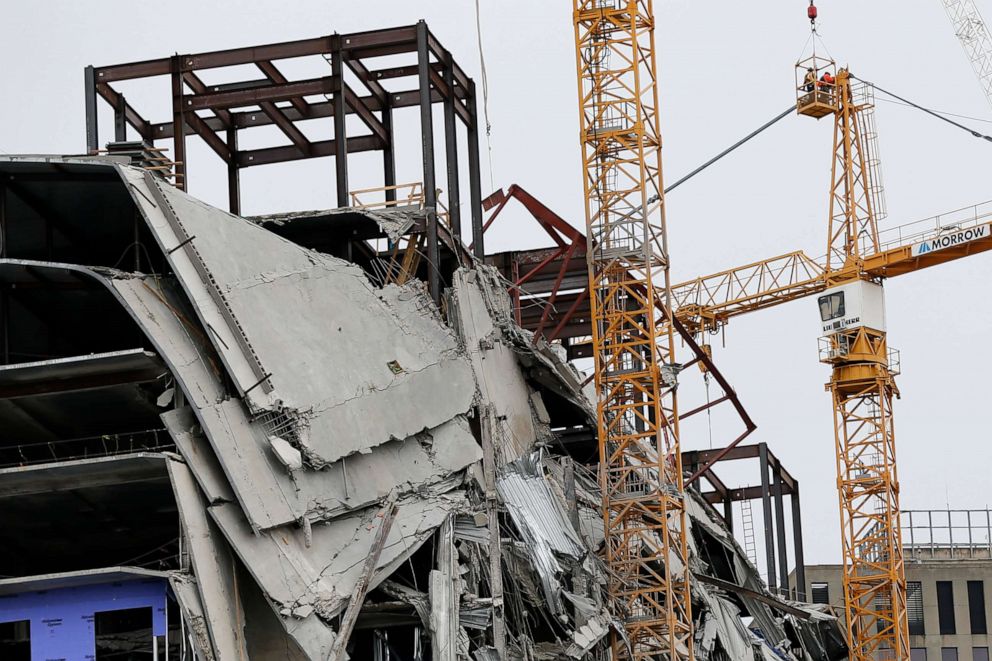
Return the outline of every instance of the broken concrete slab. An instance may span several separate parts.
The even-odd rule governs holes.
[[[260,492],[271,479],[291,505],[294,517],[277,525],[307,519],[314,524],[373,504],[390,493],[401,495],[416,491],[441,493],[457,486],[461,481],[460,472],[480,460],[481,452],[473,437],[467,420],[460,416],[438,427],[401,441],[393,441],[377,447],[369,453],[343,459],[321,470],[303,469],[290,472],[265,445],[268,441],[265,431],[239,414],[240,403],[228,401],[202,411],[206,432],[215,440],[211,445],[220,451],[212,451],[201,435],[191,433],[191,424],[176,424],[174,416],[169,413],[163,417],[177,445],[212,502],[233,500],[230,489],[220,473],[251,470],[240,479],[246,489],[255,481]],[[218,456],[224,456],[228,466],[223,466]]]
[[[449,299],[449,314],[470,358],[481,400],[492,416],[493,435],[500,441],[494,444],[497,463],[502,465],[532,450],[536,441],[551,439],[550,427],[535,410],[532,396],[539,397],[528,386],[516,356],[493,317],[499,313],[493,307],[499,305],[487,299],[488,290],[479,271],[461,269],[456,271]]]
[[[467,413],[473,401],[471,370],[450,330],[438,321],[421,289],[410,286],[404,290],[410,299],[404,310],[435,320],[431,333],[410,332],[411,326],[353,264],[301,248],[245,220],[215,209],[173,188],[123,168],[124,173],[141,208],[199,316],[253,414],[265,411],[284,413],[293,423],[300,443],[318,460],[327,463],[437,426],[459,414]]]
[[[189,630],[189,638],[192,642],[196,661],[217,661],[217,656],[212,647],[206,617],[204,613],[197,585],[195,579],[184,573],[176,572],[170,578],[170,585],[175,596],[184,620]]]
[[[213,647],[220,659],[235,658],[245,658],[247,654],[244,635],[245,625],[239,608],[233,562],[230,550],[224,542],[215,525],[207,515],[207,504],[185,463],[173,459],[167,463],[186,539],[205,619]]]

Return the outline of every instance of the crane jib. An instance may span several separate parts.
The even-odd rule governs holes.
[[[973,227],[954,231],[913,245],[911,249],[911,256],[915,257],[980,239],[986,239],[992,236],[992,224],[984,224]]]

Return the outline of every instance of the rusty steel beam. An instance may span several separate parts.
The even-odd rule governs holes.
[[[271,61],[263,60],[255,63],[258,68],[265,74],[270,83],[281,84],[288,84],[288,80]],[[301,118],[308,118],[310,115],[310,108],[309,104],[305,99],[298,97],[289,100],[295,109],[300,113]]]
[[[285,101],[297,97],[319,94],[327,94],[333,91],[336,82],[333,76],[328,76],[288,83],[250,89],[215,92],[199,95],[191,95],[186,98],[185,110],[189,111],[257,105],[263,101]]]
[[[262,111],[273,120],[278,127],[290,140],[297,149],[304,155],[310,155],[312,148],[311,142],[308,139],[293,122],[287,119],[283,111],[272,102],[268,101],[263,101],[258,104]]]
[[[311,143],[311,152],[308,156],[300,154],[299,150],[292,145],[241,151],[236,154],[236,161],[239,168],[310,158],[331,156],[335,155],[337,148],[336,140],[319,141]],[[374,136],[360,136],[347,138],[347,153],[355,153],[380,149],[378,141]]]
[[[187,86],[192,90],[194,94],[207,94],[213,91],[220,91],[215,89],[210,90],[193,71],[187,71],[183,73],[183,79]],[[221,124],[221,128],[230,128],[233,124],[230,110],[218,109],[214,112]]]
[[[283,110],[284,115],[292,121],[333,117],[333,103],[328,101],[309,104],[311,114],[305,118],[294,108],[287,108]],[[263,113],[256,111],[231,112],[236,129],[240,129],[274,124],[273,120]],[[390,94],[389,104],[392,109],[419,106],[419,90],[406,91]],[[171,123],[156,123],[149,126],[154,139],[172,138]],[[370,111],[377,112],[382,111],[384,106],[373,96],[358,97]],[[217,117],[203,118],[212,129],[217,130],[224,128]],[[432,102],[439,102],[443,101],[439,92],[435,90],[432,93]],[[348,107],[345,113],[354,114],[354,110]]]
[[[191,112],[183,114],[185,123],[188,126],[208,144],[213,150],[219,156],[227,163],[233,158],[226,142],[199,117],[196,113]]]
[[[373,78],[372,74],[366,65],[362,61],[345,56],[344,63],[367,88],[372,94],[375,99],[381,104],[385,104],[389,95],[388,91]]]
[[[380,121],[364,103],[360,97],[345,83],[343,83],[344,100],[348,107],[352,111],[360,117],[365,125],[384,143],[389,141],[389,136],[387,130]],[[347,108],[344,112],[348,113]]]
[[[132,106],[123,100],[123,96],[105,84],[96,83],[96,92],[110,104],[113,108],[117,109],[123,101],[124,113],[125,119],[144,139],[151,139],[152,127]]]

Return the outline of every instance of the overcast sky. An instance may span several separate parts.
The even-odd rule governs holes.
[[[83,67],[413,23],[422,17],[482,88],[472,1],[377,0],[265,2],[36,1],[4,3],[0,24],[0,49],[5,63],[0,74],[0,153],[78,153],[84,150]],[[898,278],[886,285],[890,345],[902,350],[901,400],[896,403],[896,427],[903,508],[985,508],[990,500],[989,395],[992,255],[985,254],[931,270]],[[804,1],[744,3],[656,1],[665,176],[671,182],[793,103],[793,67],[809,35]],[[675,282],[801,248],[814,257],[825,252],[831,124],[793,116],[670,195],[668,212]],[[571,4],[565,0],[481,0],[492,134],[492,173],[483,148],[484,192],[518,182],[578,227],[583,224]],[[837,562],[840,556],[830,400],[822,387],[830,370],[817,362],[817,318],[814,302],[808,299],[734,320],[715,356],[760,428],[752,439],[767,441],[802,485],[807,562]],[[859,76],[930,107],[979,118],[963,122],[992,133],[992,114],[938,1],[821,0],[820,32],[831,54]],[[880,102],[877,115],[889,216],[882,226],[894,226],[991,199],[992,145],[901,105]],[[246,214],[334,206],[332,163],[322,160],[245,171],[243,184]],[[196,139],[190,139],[190,193],[221,206],[226,198],[217,159]],[[507,213],[489,239],[491,249],[534,247],[541,239],[522,214]],[[128,99],[155,122],[168,120],[168,82],[164,80],[128,91]],[[362,156],[352,164],[352,185],[378,185],[378,162]],[[713,421],[714,444],[724,445],[740,431],[729,417],[718,414]],[[397,118],[407,147],[413,150],[420,138],[416,112]],[[399,180],[419,180],[417,153],[407,150],[400,159]],[[708,447],[708,430],[695,425],[683,438],[684,449]],[[726,472],[728,483],[756,483],[757,468]],[[101,141],[111,136],[110,116],[103,112]],[[992,19],[990,0],[978,0],[986,16]]]

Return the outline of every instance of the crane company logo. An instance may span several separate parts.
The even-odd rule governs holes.
[[[918,256],[957,245],[992,236],[992,225],[985,224],[976,227],[950,232],[912,246],[911,251],[912,258]]]

